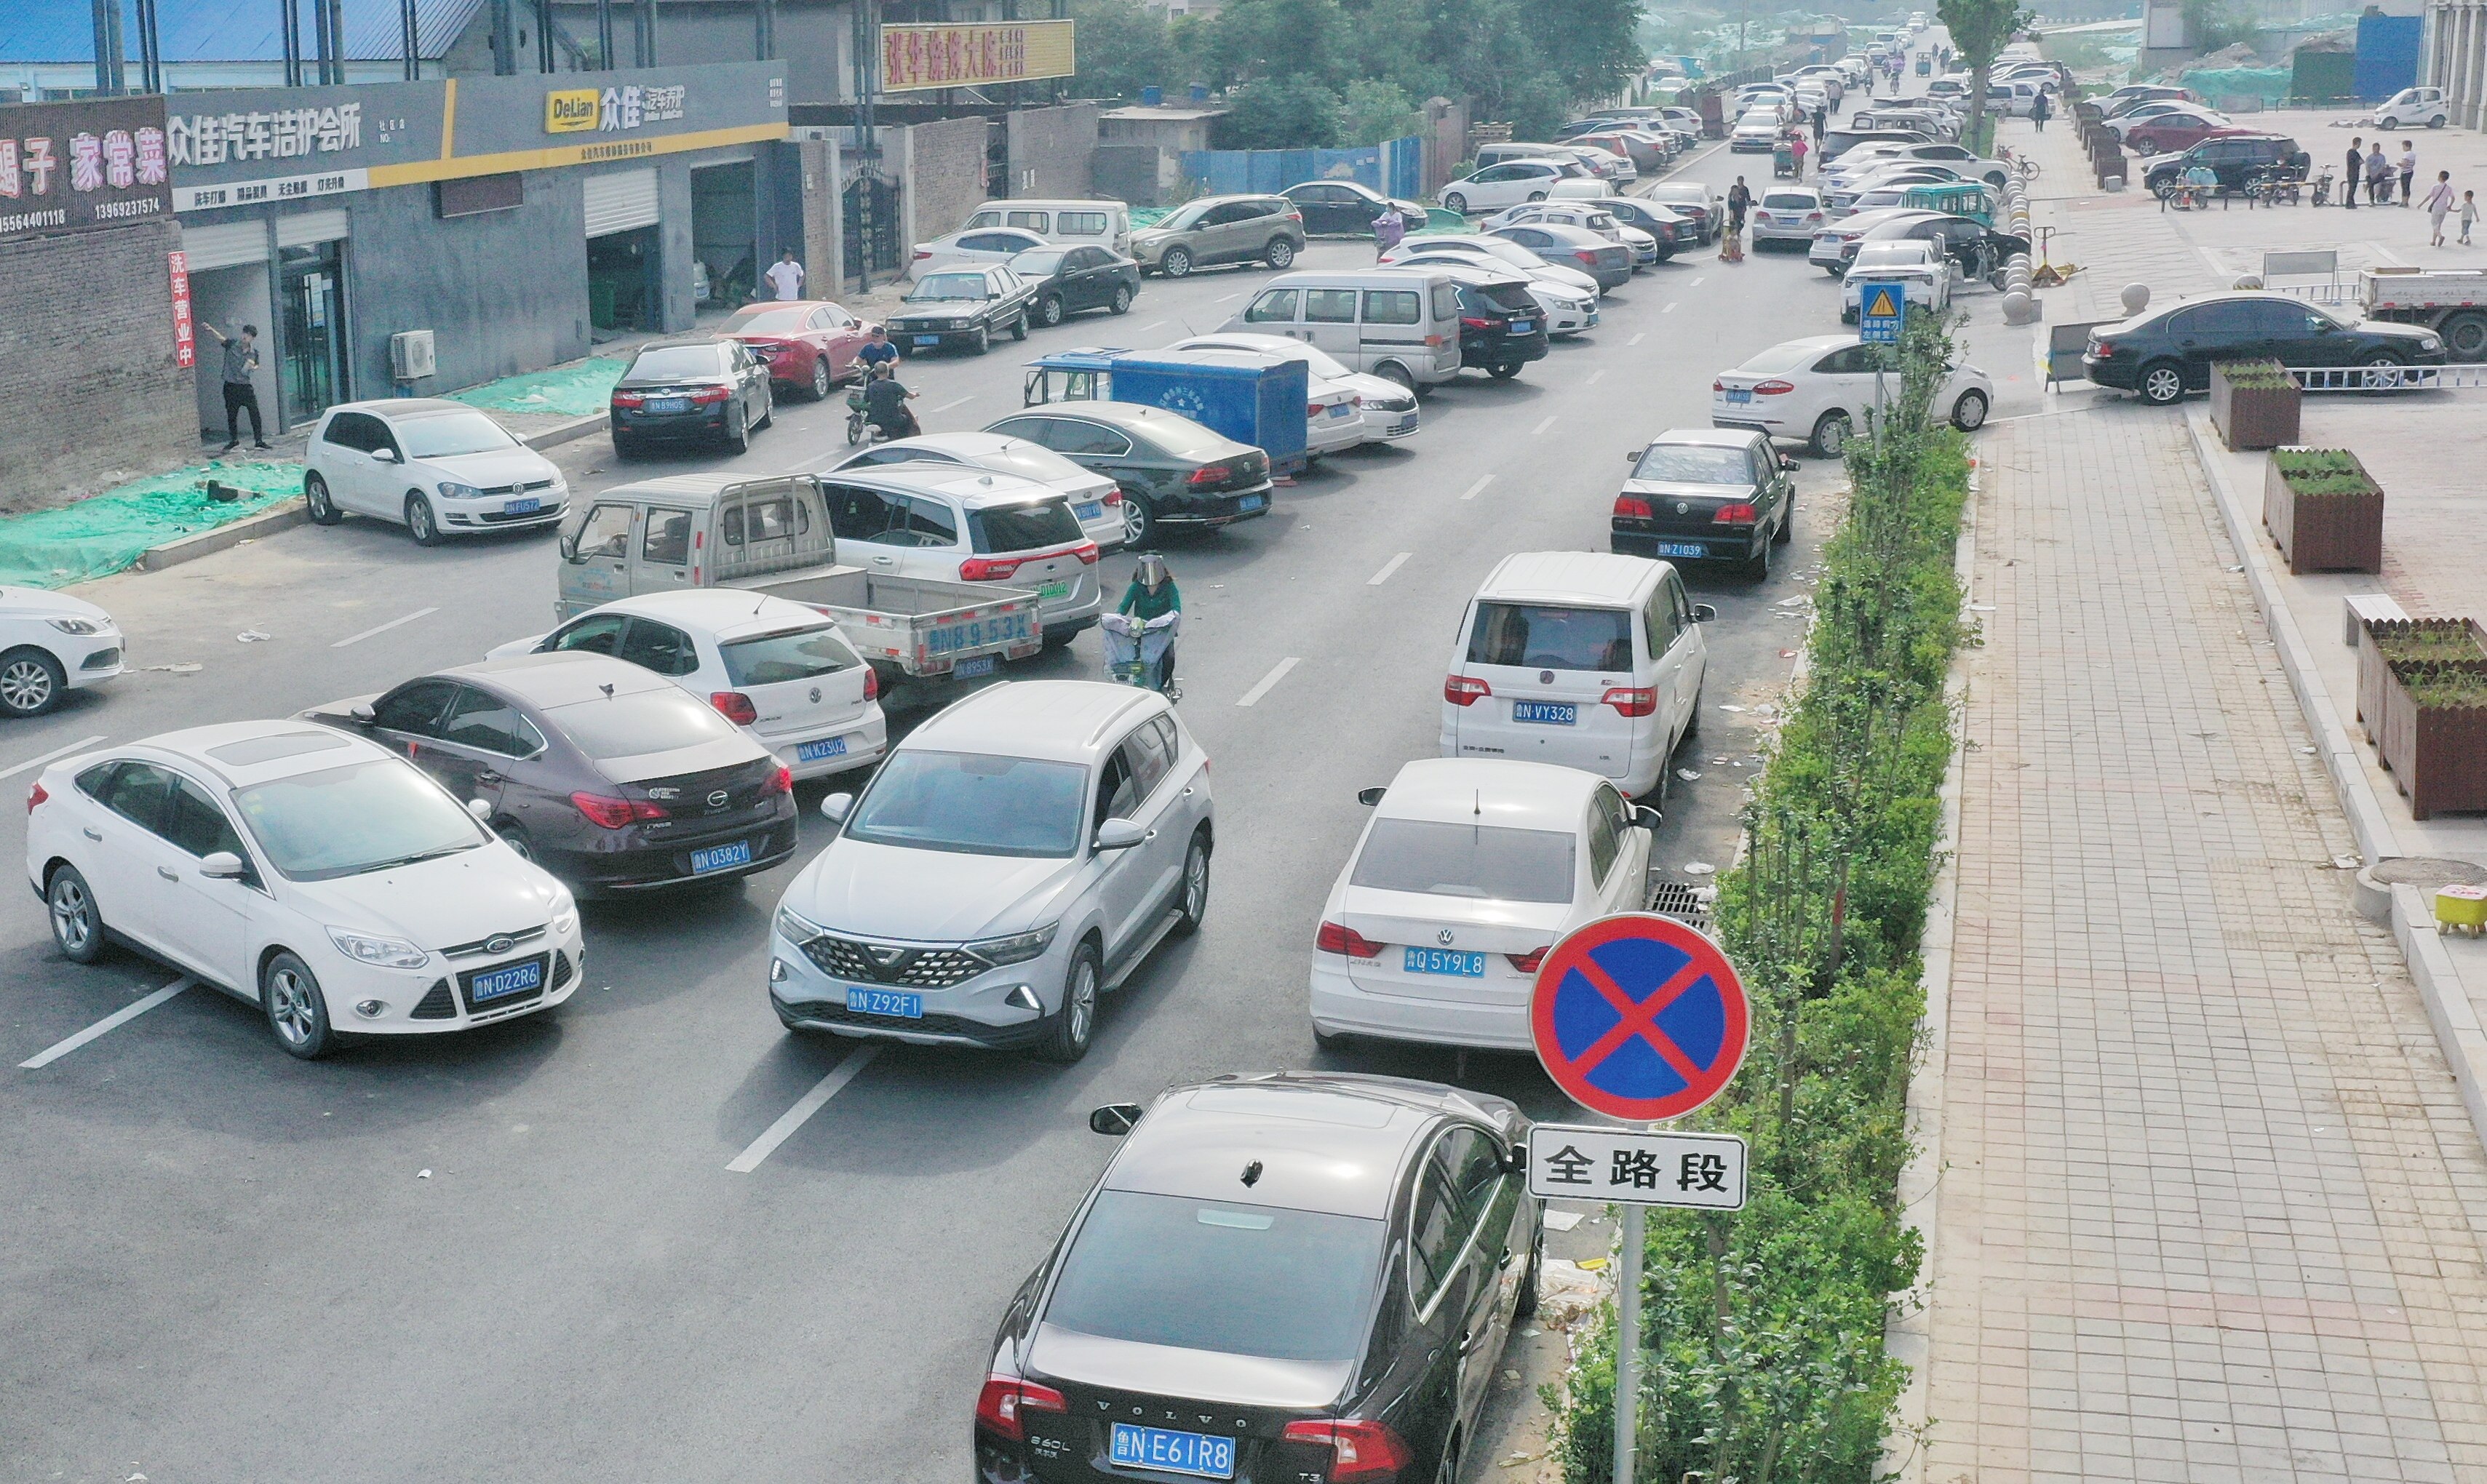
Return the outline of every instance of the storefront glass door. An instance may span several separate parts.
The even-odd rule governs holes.
[[[327,406],[351,396],[346,361],[345,302],[339,241],[281,249],[281,293],[284,300],[283,388],[286,427],[314,421]]]

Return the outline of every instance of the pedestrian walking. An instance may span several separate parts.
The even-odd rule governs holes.
[[[2037,96],[2032,105],[2031,118],[2036,131],[2043,132],[2051,108],[2049,98],[2042,90]]]
[[[1751,194],[1743,177],[1739,175],[1725,197],[1727,218],[1726,227],[1721,236],[1719,256],[1722,261],[1737,263],[1744,261],[1742,235],[1751,200]]]
[[[2452,213],[2452,171],[2441,169],[2435,173],[2435,189],[2426,192],[2426,214],[2435,231],[2435,239],[2426,245],[2441,248],[2444,244],[2444,218]]]
[[[261,362],[256,342],[259,331],[257,325],[244,323],[237,336],[229,337],[212,324],[201,321],[201,326],[223,347],[222,394],[228,424],[228,440],[219,454],[229,454],[239,444],[238,422],[240,412],[247,410],[253,433],[253,449],[265,451],[271,446],[265,440],[263,421],[253,378]]]
[[[799,298],[806,272],[796,260],[795,251],[790,246],[782,251],[780,260],[767,270],[765,276],[771,286],[773,298],[779,301],[788,301]]]
[[[1385,202],[1384,210],[1375,218],[1374,225],[1378,261],[1403,240],[1407,231],[1407,220],[1394,202]]]
[[[2365,182],[2369,206],[2389,205],[2391,198],[2391,184],[2392,167],[2384,151],[2383,141],[2379,138],[2372,145],[2365,162]]]
[[[1808,152],[1807,142],[1802,133],[1797,133],[1792,137],[1791,148],[1794,161],[1795,179],[1802,181],[1804,177]]]
[[[1817,103],[1810,112],[1810,123],[1814,144],[1818,147],[1822,142],[1826,131],[1827,122],[1827,111],[1824,105]]]
[[[2460,228],[2458,245],[2472,245],[2472,232],[2480,212],[2473,190],[2463,190],[2458,219]]]
[[[2343,206],[2348,209],[2355,209],[2358,190],[2364,170],[2364,158],[2361,139],[2354,136],[2348,149],[2343,183]]]
[[[2413,182],[2417,171],[2417,159],[2413,141],[2404,139],[2397,166],[2401,206],[2405,209],[2411,206]]]

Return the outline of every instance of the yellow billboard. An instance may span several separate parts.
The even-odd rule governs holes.
[[[992,24],[885,25],[880,28],[882,93],[1005,83],[1074,75],[1076,67],[1072,19]]]
[[[600,90],[588,88],[547,92],[545,98],[545,131],[550,133],[596,130],[600,122]]]

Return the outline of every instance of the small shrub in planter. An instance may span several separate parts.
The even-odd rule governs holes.
[[[2294,574],[2321,571],[2380,572],[2384,493],[2354,454],[2347,451],[2281,447],[2274,451],[2266,475],[2264,521]]]
[[[2487,811],[2487,660],[2398,660],[2389,663],[2391,682],[2385,698],[2385,716],[2378,755],[2409,800],[2414,819],[2423,821],[2439,811]]]
[[[2487,631],[2475,620],[2463,618],[2366,622],[2361,626],[2362,637],[2358,649],[2357,713],[2371,741],[2380,741],[2387,693],[2391,684],[2389,663],[2402,660],[2428,662],[2474,660],[2487,661]]]
[[[2210,390],[2210,415],[2230,451],[2272,449],[2296,442],[2300,434],[2301,390],[2277,360],[2214,363]]]

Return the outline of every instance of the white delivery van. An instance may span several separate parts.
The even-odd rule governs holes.
[[[1054,244],[1098,245],[1126,256],[1129,252],[1131,225],[1128,206],[1122,201],[1013,199],[984,202],[963,225],[962,230],[1006,227],[1032,231]]]
[[[1356,270],[1290,272],[1271,279],[1221,330],[1283,335],[1311,344],[1354,370],[1386,378],[1411,390],[1450,380],[1461,371],[1461,322],[1456,284],[1449,274],[1428,271],[1420,265]]]

